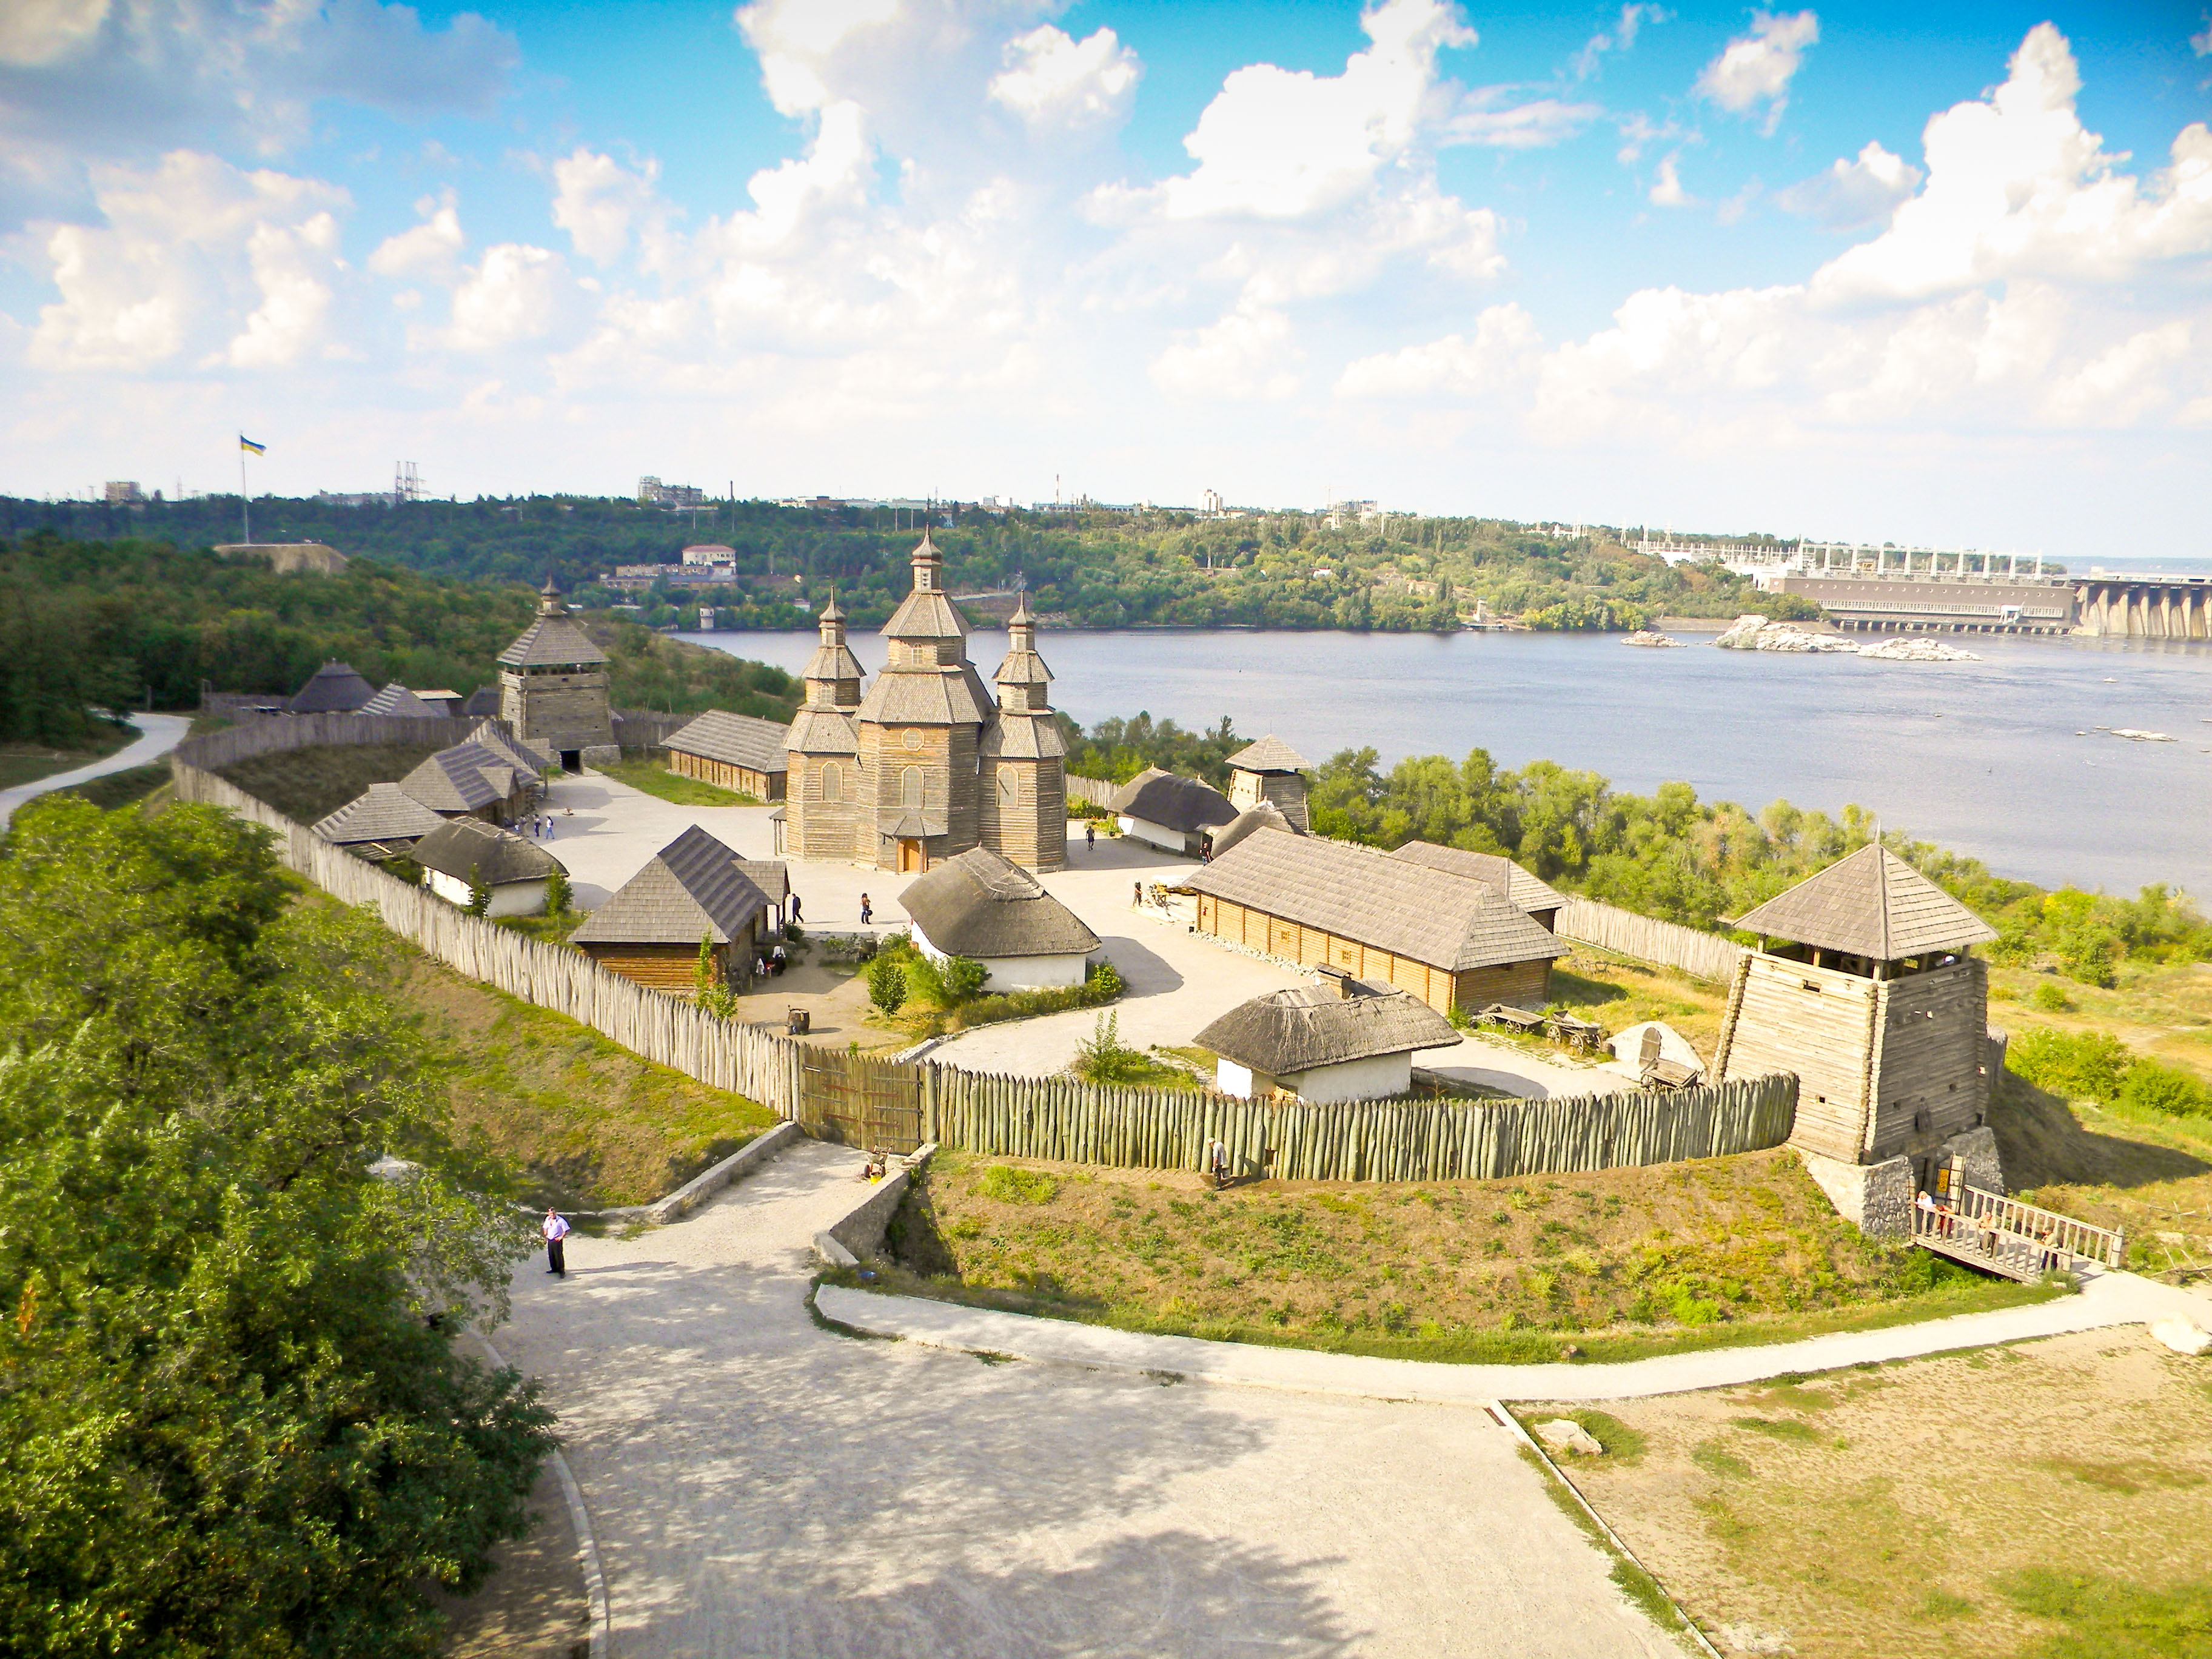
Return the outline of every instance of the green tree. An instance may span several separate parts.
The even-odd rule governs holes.
[[[903,962],[894,953],[884,951],[878,954],[872,962],[867,973],[868,990],[871,1002],[886,1016],[896,1014],[907,999],[908,977]]]
[[[971,1000],[981,994],[989,976],[989,970],[985,963],[976,959],[957,956],[947,958],[939,969],[939,978],[949,1002],[954,1006]]]
[[[1079,1077],[1094,1084],[1110,1085],[1137,1081],[1148,1074],[1152,1066],[1145,1054],[1122,1042],[1118,1035],[1118,1013],[1098,1017],[1091,1037],[1079,1042],[1078,1054],[1072,1068]]]
[[[472,864],[470,870],[466,909],[468,914],[481,917],[488,913],[492,896],[490,886],[483,878],[479,866]]]
[[[710,1013],[725,1018],[735,1017],[738,1001],[735,992],[726,981],[714,953],[711,932],[702,932],[694,971],[696,1005]]]
[[[556,863],[549,874],[545,898],[545,910],[549,916],[559,917],[568,914],[573,902],[573,890],[565,868]]]
[[[0,1620],[9,1652],[39,1656],[438,1654],[445,1626],[421,1586],[474,1587],[495,1542],[526,1529],[527,1492],[552,1443],[550,1415],[514,1372],[486,1370],[454,1349],[456,1326],[503,1315],[507,1273],[532,1241],[505,1200],[501,1174],[453,1146],[430,1054],[384,997],[397,948],[368,921],[322,902],[293,904],[263,831],[206,806],[114,815],[58,795],[21,811],[0,848]],[[381,1180],[371,1167],[388,1154],[401,1176]]]

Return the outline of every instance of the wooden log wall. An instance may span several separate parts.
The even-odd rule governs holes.
[[[1877,981],[1838,971],[1753,952],[1747,958],[1722,1037],[1717,1066],[1723,1080],[1786,1068],[1801,1078],[1796,1139],[1810,1151],[1849,1162],[1858,1162],[1867,1143],[1879,1004]]]
[[[1598,946],[1636,959],[1672,965],[1693,976],[1724,985],[1730,982],[1746,948],[1712,934],[1586,899],[1571,897],[1558,913],[1555,930],[1559,937]]]
[[[228,728],[185,739],[174,752],[184,764],[214,772],[256,756],[306,747],[380,744],[433,744],[442,747],[459,743],[481,723],[481,719],[444,716],[410,718],[326,711],[317,714],[259,718]]]
[[[1440,1012],[1449,1013],[1455,990],[1451,972],[1270,915],[1255,908],[1202,895],[1197,901],[1196,915],[1199,932],[1234,941],[1303,965],[1339,967],[1363,980],[1389,984],[1411,993]]]
[[[783,799],[787,773],[771,773],[674,749],[666,751],[671,771],[763,800]]]
[[[1864,1154],[1872,1160],[1926,1150],[1982,1122],[1989,1099],[1986,963],[1971,957],[1946,967],[1881,982],[1879,1026],[1872,1068],[1876,1107]]]

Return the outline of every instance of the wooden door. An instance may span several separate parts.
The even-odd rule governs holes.
[[[899,842],[897,867],[899,873],[918,873],[923,869],[922,846],[917,840],[902,839]]]
[[[905,1154],[914,1152],[922,1139],[919,1071],[916,1067],[819,1048],[807,1048],[801,1055],[803,1076],[800,1125],[811,1136],[838,1144]]]

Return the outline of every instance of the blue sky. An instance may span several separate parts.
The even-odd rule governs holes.
[[[280,8],[240,0],[21,0],[1,16],[0,368],[0,489],[59,494],[112,477],[224,488],[240,427],[270,442],[259,488],[372,488],[410,458],[440,493],[629,489],[645,471],[755,493],[945,493],[1194,501],[1203,488],[1260,505],[1372,495],[1403,508],[2018,547],[2075,556],[2205,549],[2200,503],[2212,409],[2212,16],[2183,4],[1484,8],[1421,0],[1358,5],[911,0],[398,8],[356,0]]]

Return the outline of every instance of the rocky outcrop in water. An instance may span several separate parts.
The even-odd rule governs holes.
[[[1881,643],[1861,647],[1857,654],[1863,658],[1891,661],[1938,662],[1979,661],[1978,654],[1925,638],[1893,638]]]
[[[1853,643],[1837,635],[1813,634],[1788,623],[1774,622],[1761,615],[1749,614],[1741,617],[1713,641],[1718,648],[1809,653],[1856,653],[1859,648]]]

